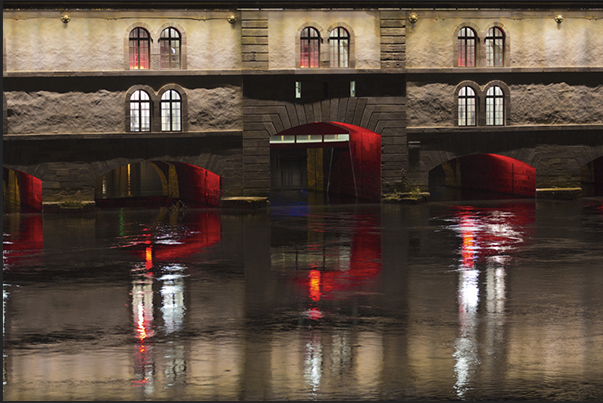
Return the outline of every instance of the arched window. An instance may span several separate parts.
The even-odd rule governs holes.
[[[161,127],[162,131],[181,131],[182,111],[181,95],[176,90],[168,90],[161,96]]]
[[[475,67],[476,39],[476,34],[474,30],[468,27],[464,27],[459,31],[458,38],[458,67]]]
[[[320,36],[317,30],[311,27],[305,27],[300,34],[300,67],[305,68],[315,68],[319,67],[319,58]]]
[[[160,69],[180,69],[181,53],[181,37],[179,31],[171,27],[163,30],[160,36]]]
[[[147,92],[140,90],[136,90],[130,98],[130,131],[150,131],[151,127],[151,104],[149,96]]]
[[[345,28],[337,27],[331,31],[329,39],[330,51],[330,67],[349,67],[349,32]]]
[[[472,87],[466,86],[460,89],[458,97],[458,126],[476,126],[476,100],[477,100],[475,92]]]
[[[504,60],[504,43],[505,37],[503,32],[500,28],[496,27],[491,27],[488,31],[487,35],[485,39],[486,53],[486,66],[492,67],[493,66],[503,66]]]
[[[129,69],[149,69],[150,39],[149,33],[143,28],[134,28],[129,35]]]
[[[504,96],[503,92],[501,88],[497,86],[494,86],[489,88],[486,94],[486,125],[504,125]]]

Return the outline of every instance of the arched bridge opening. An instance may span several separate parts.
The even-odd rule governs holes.
[[[270,137],[271,159],[271,189],[272,193],[290,190],[313,192],[320,195],[326,195],[331,200],[360,200],[378,202],[381,198],[381,136],[367,129],[354,125],[337,122],[316,122],[293,127]]]
[[[169,207],[173,205],[195,207],[215,207],[220,205],[221,191],[221,177],[211,171],[187,163],[166,161],[143,161],[124,165],[97,177],[95,181],[95,201],[97,206],[101,208],[120,207],[126,206],[133,207]]]
[[[583,196],[603,196],[603,156],[590,162],[581,168],[581,184]]]
[[[434,198],[461,198],[465,199],[478,198],[485,198],[494,199],[498,198],[519,197],[534,198],[536,194],[536,172],[535,168],[526,163],[510,157],[494,154],[477,154],[460,157],[446,162],[429,171],[429,190]]]
[[[39,179],[27,173],[12,169],[3,167],[3,210],[6,211],[24,210],[29,211],[42,211],[42,181]]]

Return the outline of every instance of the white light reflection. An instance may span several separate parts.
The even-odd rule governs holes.
[[[320,333],[312,332],[310,341],[306,343],[304,354],[304,376],[307,385],[311,387],[312,392],[316,393],[320,387],[323,371],[322,367],[323,363],[323,348],[321,340]]]
[[[161,310],[165,328],[165,333],[168,334],[181,331],[183,327],[185,314],[184,291],[184,275],[181,273],[185,270],[185,266],[175,265],[171,265],[161,269],[165,274],[158,280],[162,282],[161,292],[162,298],[162,305]]]
[[[6,320],[5,322],[6,314],[6,305],[8,300],[9,294],[8,290],[9,284],[3,283],[3,340],[5,339],[6,327]],[[3,385],[7,385],[7,362],[8,356],[3,348]]]

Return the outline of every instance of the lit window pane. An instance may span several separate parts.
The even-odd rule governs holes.
[[[307,27],[302,30],[300,37],[300,67],[304,68],[309,67],[314,68],[319,67],[319,44],[320,38],[317,30],[311,27]]]
[[[474,90],[470,87],[464,87],[459,90],[458,103],[458,126],[472,126],[476,125],[476,98]]]

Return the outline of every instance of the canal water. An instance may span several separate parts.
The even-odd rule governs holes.
[[[293,203],[275,199],[269,209],[257,211],[186,209],[112,209],[83,214],[42,214],[10,213],[3,216],[3,400],[603,400],[603,198],[585,198],[571,201],[527,200],[435,202],[413,205],[389,204],[331,204]]]

